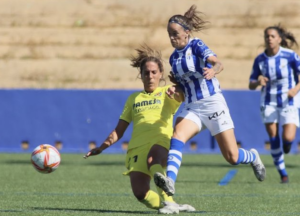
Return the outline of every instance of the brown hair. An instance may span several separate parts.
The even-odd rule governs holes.
[[[291,32],[289,32],[279,24],[277,25],[267,27],[264,31],[264,35],[266,36],[268,30],[273,29],[277,31],[282,40],[280,44],[282,47],[291,48],[295,45],[298,49],[298,44],[294,36]]]
[[[203,15],[203,13],[199,11],[195,10],[198,8],[194,5],[193,5],[188,9],[190,10],[186,11],[184,15],[175,15],[170,18],[168,22],[169,23],[176,23],[180,25],[186,30],[198,32],[202,30],[207,28],[206,24],[210,23],[201,18],[200,15]]]
[[[162,56],[160,51],[155,50],[151,49],[148,45],[144,44],[145,45],[141,45],[141,47],[137,49],[134,50],[136,50],[138,55],[136,56],[137,57],[133,56],[130,58],[131,64],[131,66],[139,69],[140,75],[142,72],[142,70],[146,63],[150,61],[157,63],[158,66],[161,73],[165,72],[164,71]]]

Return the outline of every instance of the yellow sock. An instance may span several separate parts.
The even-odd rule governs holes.
[[[149,190],[146,195],[146,196],[143,201],[142,199],[140,202],[144,204],[149,208],[154,209],[159,209],[161,206],[160,202],[160,198],[157,193],[151,190]]]
[[[175,202],[172,197],[173,196],[168,196],[162,189],[156,186],[158,194],[161,200],[162,201]],[[150,171],[152,175],[152,178],[156,172],[157,172],[161,173],[165,175],[165,174],[164,170],[160,164],[155,164],[150,167]]]

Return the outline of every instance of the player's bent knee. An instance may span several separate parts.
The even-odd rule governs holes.
[[[293,142],[295,139],[295,135],[283,135],[282,139],[284,140],[282,141]]]

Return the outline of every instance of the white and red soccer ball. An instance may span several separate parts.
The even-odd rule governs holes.
[[[47,144],[41,144],[34,149],[31,156],[31,162],[36,170],[39,172],[44,173],[50,173],[56,170],[58,167],[61,161],[60,153],[59,152],[56,148],[51,145]]]

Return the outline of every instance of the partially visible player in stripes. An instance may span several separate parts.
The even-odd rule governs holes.
[[[192,37],[192,31],[200,31],[205,27],[207,22],[200,17],[201,13],[196,10],[196,6],[192,5],[184,15],[174,15],[169,19],[167,29],[171,44],[175,49],[170,58],[170,63],[174,77],[181,86],[185,93],[185,107],[176,120],[174,132],[171,141],[169,156],[167,166],[167,177],[158,172],[154,177],[156,184],[164,190],[168,195],[172,195],[176,192],[174,186],[181,163],[182,159],[182,149],[186,142],[203,129],[208,128],[212,136],[214,136],[218,143],[224,158],[232,165],[243,164],[251,164],[256,177],[259,181],[263,181],[265,177],[265,168],[260,158],[258,153],[255,149],[247,150],[238,147],[234,133],[234,126],[225,100],[221,92],[220,86],[216,75],[223,70],[223,66],[213,51],[200,39]]]
[[[297,45],[297,42],[292,33],[286,31],[281,25],[276,25],[265,28],[264,33],[265,51],[257,56],[254,62],[250,78],[249,88],[252,90],[256,89],[258,86],[262,86],[261,91],[261,112],[263,121],[270,139],[271,149],[271,153],[274,163],[277,168],[281,178],[281,183],[286,183],[289,181],[287,171],[286,172],[283,152],[287,154],[289,153],[296,134],[296,128],[299,127],[299,113],[298,115],[299,100],[297,95],[300,89],[299,77],[300,71],[300,61],[299,57],[294,51],[290,49],[293,45]],[[282,134],[282,141],[283,153],[281,148],[279,130],[279,124],[281,124],[283,129]]]
[[[156,171],[164,175],[173,127],[173,116],[184,99],[181,89],[175,86],[169,86],[159,87],[160,81],[162,81],[164,69],[160,52],[156,51],[145,45],[136,50],[138,55],[131,58],[131,66],[138,68],[144,86],[144,90],[131,94],[128,98],[116,127],[107,138],[102,145],[88,152],[84,157],[87,157],[100,154],[104,150],[116,142],[122,137],[128,126],[132,121],[133,129],[131,139],[129,143],[126,158],[126,168],[129,170],[123,174],[129,176],[133,193],[138,200],[149,208],[153,209],[157,209],[160,214],[177,214],[181,211],[196,211],[193,207],[187,204],[181,205],[177,204],[172,198],[167,196],[160,188],[157,188],[157,193],[150,189],[150,183],[151,179]],[[166,92],[170,90],[175,93],[171,99]]]

